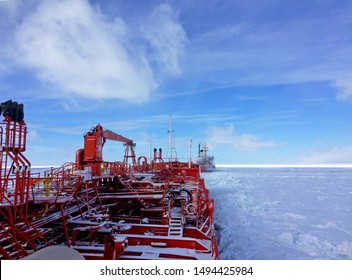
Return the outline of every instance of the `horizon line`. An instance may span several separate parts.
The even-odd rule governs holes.
[[[218,168],[287,168],[339,168],[352,168],[352,163],[349,164],[216,164],[214,165]],[[39,165],[35,166],[31,166],[31,168],[57,168],[61,166],[59,165]]]
[[[341,168],[352,168],[352,163],[350,164],[217,164],[214,166],[221,168],[290,168]]]

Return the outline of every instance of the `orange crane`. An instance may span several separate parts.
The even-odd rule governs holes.
[[[101,168],[103,160],[102,150],[106,140],[111,140],[116,141],[123,142],[126,148],[123,163],[126,169],[127,168],[136,166],[136,162],[134,150],[135,144],[133,141],[123,136],[113,132],[109,130],[104,130],[102,126],[99,124],[95,127],[94,127],[88,132],[84,136],[84,149],[79,149],[76,153],[76,167],[78,170],[82,170],[86,167],[90,167],[92,172],[93,176],[101,174]],[[130,165],[130,158],[132,162]]]

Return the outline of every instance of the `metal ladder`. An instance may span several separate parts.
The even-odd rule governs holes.
[[[20,258],[29,254],[26,250],[16,239],[0,222],[0,259],[15,259]]]
[[[183,218],[181,212],[181,207],[173,207],[170,212],[169,226],[168,233],[169,236],[175,236],[182,237],[183,235]]]
[[[136,193],[135,189],[132,186],[129,181],[125,180],[123,180],[122,176],[120,176],[118,177],[120,182],[122,183],[124,187],[132,193]],[[138,198],[138,195],[136,195],[136,198],[143,207],[147,209],[148,207],[149,209],[149,206],[147,202],[143,199],[142,198]]]

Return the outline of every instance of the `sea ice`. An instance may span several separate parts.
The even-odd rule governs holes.
[[[215,200],[215,223],[221,259],[352,259],[352,169],[346,168],[218,168],[216,172],[202,174],[211,195]]]

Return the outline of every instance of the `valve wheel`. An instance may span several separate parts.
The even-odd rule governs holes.
[[[188,205],[187,203],[186,210],[187,214],[191,215],[195,215],[197,210],[197,207],[195,203],[189,203]]]

